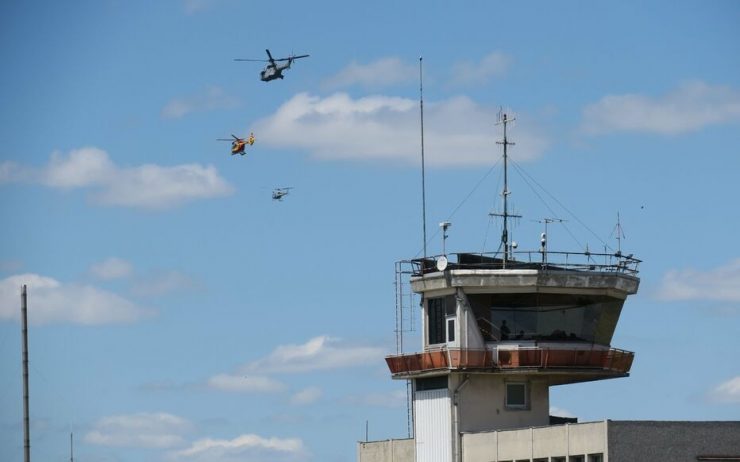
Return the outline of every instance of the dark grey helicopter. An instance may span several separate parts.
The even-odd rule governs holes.
[[[286,58],[273,59],[269,49],[265,49],[269,59],[235,59],[235,61],[249,61],[268,62],[265,68],[260,73],[260,79],[265,82],[277,79],[284,79],[283,71],[289,69],[292,63],[296,59],[308,57],[310,56],[308,54],[302,55],[292,55]],[[285,62],[285,64],[278,64],[278,62]]]
[[[272,195],[272,199],[275,200],[282,201],[285,196],[289,194],[290,190],[294,188],[291,187],[287,187],[283,188],[277,188],[273,190]]]

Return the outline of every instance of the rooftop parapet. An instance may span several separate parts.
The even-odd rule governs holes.
[[[446,269],[452,270],[459,269],[488,270],[513,269],[531,269],[547,271],[576,271],[625,274],[637,277],[640,259],[634,258],[632,254],[624,255],[620,252],[610,253],[539,251],[514,251],[506,261],[499,257],[500,253],[455,253],[444,256],[446,263]],[[442,256],[410,260],[413,268],[412,277],[419,277],[425,274],[439,271],[438,262]]]
[[[585,295],[605,295],[621,299],[637,292],[639,281],[637,274],[640,261],[630,255],[559,252],[548,253],[548,258],[539,262],[533,261],[534,252],[523,252],[517,255],[529,259],[504,260],[482,254],[454,253],[439,266],[438,259],[429,258],[409,261],[412,268],[410,281],[413,290],[418,293],[461,286],[468,292],[526,293],[531,292],[574,293]]]

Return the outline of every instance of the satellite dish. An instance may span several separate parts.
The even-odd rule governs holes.
[[[448,264],[448,259],[444,256],[440,256],[436,261],[436,267],[439,271],[443,271],[447,268]]]

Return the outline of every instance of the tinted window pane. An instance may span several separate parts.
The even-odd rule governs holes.
[[[423,378],[415,380],[415,387],[417,391],[431,390],[436,389],[443,389],[448,387],[448,376],[439,376],[437,377]]]
[[[456,310],[456,300],[454,296],[445,296],[447,297],[432,298],[427,300],[428,312],[428,340],[429,344],[436,344],[447,342],[446,331],[446,316],[455,316]],[[454,332],[453,339],[454,341]]]
[[[624,301],[602,296],[576,296],[565,294],[514,294],[517,296],[494,294],[474,294],[468,296],[475,316],[482,333],[487,340],[520,339],[531,340],[565,340],[590,342],[609,344]]]
[[[428,299],[428,340],[429,344],[445,343],[445,333],[444,329],[445,317],[445,307],[444,298]]]
[[[516,384],[506,384],[506,405],[509,407],[526,407],[526,385],[522,383],[518,383]]]

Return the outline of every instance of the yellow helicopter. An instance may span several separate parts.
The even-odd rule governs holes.
[[[232,141],[231,154],[234,155],[239,154],[243,156],[246,153],[245,150],[247,144],[251,146],[254,144],[255,140],[254,134],[251,132],[248,138],[240,138],[232,134],[232,139],[216,139],[222,141]]]

